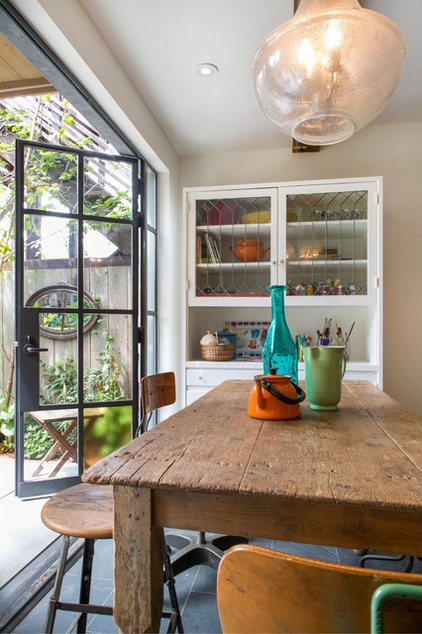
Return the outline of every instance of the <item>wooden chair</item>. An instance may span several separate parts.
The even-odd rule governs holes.
[[[113,486],[82,483],[63,490],[52,497],[43,507],[41,513],[42,521],[47,527],[64,536],[53,590],[50,599],[45,628],[47,634],[52,632],[57,610],[64,610],[78,613],[69,629],[70,632],[77,624],[77,633],[86,632],[87,613],[113,615],[113,607],[89,604],[95,539],[113,539]],[[71,537],[84,538],[84,547],[81,576],[79,604],[60,601],[61,587],[66,567]],[[164,553],[164,579],[167,583],[170,595],[171,613],[163,613],[163,616],[170,618],[167,632],[175,632],[176,628],[183,634],[183,628],[168,555]]]
[[[205,532],[201,531],[191,537],[185,535],[167,534],[166,539],[168,546],[174,550],[178,549],[171,558],[172,571],[175,576],[197,565],[207,565],[217,571],[224,551],[233,545],[239,543],[247,543],[246,538],[223,535],[207,540]],[[143,377],[141,381],[142,413],[142,419],[137,434],[147,432],[152,413],[159,408],[175,403],[176,397],[175,376],[173,372],[166,372]]]
[[[217,596],[219,613],[223,632],[232,634],[261,633],[313,633],[370,632],[371,598],[376,589],[386,583],[402,583],[422,586],[422,575],[363,569],[311,560],[251,545],[237,545],[225,553],[221,562],[217,579]],[[422,632],[422,602],[393,598],[384,607],[386,632]]]
[[[141,423],[136,434],[138,435],[147,431],[153,413],[159,408],[173,404],[176,399],[176,395],[175,376],[173,372],[166,372],[147,376],[141,378],[141,398],[142,418]]]

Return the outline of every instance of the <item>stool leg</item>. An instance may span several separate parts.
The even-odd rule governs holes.
[[[50,599],[47,617],[45,627],[45,634],[51,634],[53,629],[57,606],[59,600],[66,563],[70,540],[69,536],[63,534],[61,552],[52,593]]]
[[[94,553],[94,548],[95,540],[87,538],[85,540],[83,558],[81,575],[80,596],[79,600],[81,604],[89,604],[92,574],[92,569]],[[77,630],[77,634],[84,634],[86,630],[87,616],[87,612],[81,614],[78,621]]]
[[[164,576],[166,584],[168,588],[171,605],[170,619],[167,631],[167,634],[173,634],[177,629],[180,634],[184,634],[183,624],[181,618],[179,605],[175,587],[175,582],[173,574],[168,546],[164,542]]]

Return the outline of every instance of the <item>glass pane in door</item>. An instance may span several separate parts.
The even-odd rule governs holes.
[[[84,337],[83,347],[84,351],[83,386],[83,399],[85,403],[90,402],[119,401],[132,398],[133,385],[132,374],[132,356],[131,343],[133,336],[133,319],[131,315],[100,314],[95,328],[91,329]]]
[[[133,207],[133,177],[132,164],[118,159],[105,156],[98,157],[87,154],[84,158],[84,214],[110,218],[131,220]]]
[[[131,440],[132,436],[132,406],[117,406],[84,408],[84,467],[85,469],[119,448]]]
[[[32,410],[24,413],[24,479],[30,482],[60,477],[78,476],[77,432],[77,410],[70,407],[66,409],[56,409],[52,408],[48,410]]]
[[[46,210],[70,214],[77,213],[77,189],[78,185],[77,172],[78,157],[76,153],[54,149],[47,146],[39,147],[28,145],[25,150],[24,199],[24,208]]]
[[[133,230],[131,225],[117,222],[101,223],[97,221],[84,221],[83,239],[84,265],[83,271],[84,283],[84,289],[94,297],[98,308],[107,309],[131,309],[133,301],[132,250]]]
[[[24,276],[24,301],[26,305],[34,305],[32,303],[41,289],[54,285],[69,284],[76,287],[78,282],[77,274],[76,247],[78,239],[77,228],[75,221],[64,218],[35,214],[31,215],[27,214],[24,217],[24,237],[23,254]],[[55,302],[51,296],[48,301]]]

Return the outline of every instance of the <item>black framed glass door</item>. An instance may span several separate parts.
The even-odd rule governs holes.
[[[48,494],[77,482],[84,469],[130,440],[138,422],[139,314],[139,181],[139,162],[137,158],[96,153],[32,142],[17,141],[16,156],[16,491],[19,497]]]

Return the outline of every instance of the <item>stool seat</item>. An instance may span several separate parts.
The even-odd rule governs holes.
[[[102,485],[83,483],[71,487],[55,494],[42,508],[41,517],[44,524],[53,531],[63,535],[87,539],[110,539],[113,535],[113,491],[111,485]]]
[[[87,613],[113,615],[113,606],[89,604],[94,553],[94,544],[97,539],[112,539],[114,518],[113,497],[113,485],[104,485],[81,483],[59,492],[46,502],[41,511],[41,519],[48,528],[62,535],[62,547],[53,589],[50,599],[44,632],[48,634],[52,633],[57,610],[71,611],[78,613],[68,631],[72,631],[77,624],[77,634],[86,633]],[[80,588],[79,603],[61,602],[60,597],[71,537],[84,539],[84,544]],[[168,588],[171,605],[171,612],[163,612],[162,615],[170,619],[167,631],[170,634],[178,630],[179,634],[184,634],[169,555],[164,547],[163,558],[164,569],[163,580]]]

